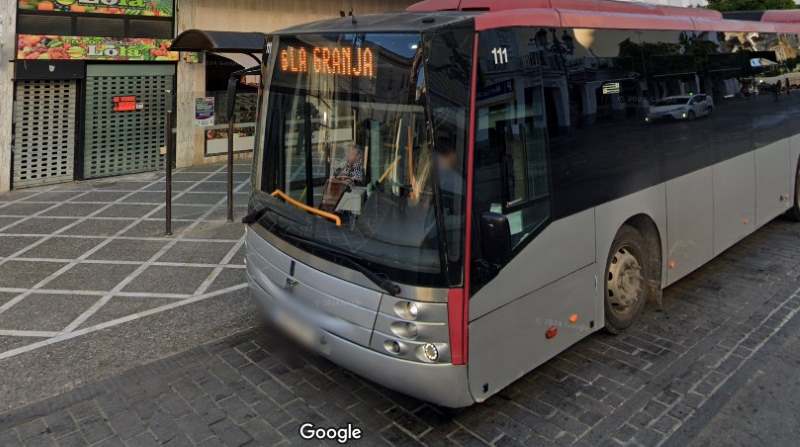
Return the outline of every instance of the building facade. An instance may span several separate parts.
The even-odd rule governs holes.
[[[231,0],[223,2],[212,0],[0,0],[0,95],[0,191],[70,181],[157,170],[163,165],[165,112],[176,110],[177,147],[176,162],[179,167],[219,161],[226,149],[227,127],[222,115],[226,101],[225,86],[229,73],[257,62],[247,57],[168,52],[169,44],[176,34],[191,28],[267,32],[299,23],[338,16],[342,10],[363,14],[403,9],[413,2],[405,0],[316,1],[312,0]],[[235,145],[243,158],[252,150],[257,80],[247,80],[237,99]],[[212,118],[199,121],[201,110]]]

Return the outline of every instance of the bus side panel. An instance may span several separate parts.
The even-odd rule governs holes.
[[[790,186],[789,190],[790,196],[788,205],[792,206],[795,193],[796,184],[795,186],[798,165],[800,158],[800,134],[790,137],[790,158],[788,167],[789,173],[789,182]]]
[[[469,385],[472,396],[479,403],[553,357],[593,331],[589,326],[594,310],[593,298],[596,294],[594,273],[596,267],[592,264],[559,280],[487,314],[470,323],[469,364]],[[557,334],[551,338],[546,337],[549,328],[555,328]],[[569,322],[572,314],[578,315],[576,323]],[[499,293],[488,298],[504,296]]]
[[[714,254],[713,237],[714,225],[713,180],[712,168],[708,167],[668,181],[666,185],[667,217],[667,241],[668,245],[667,258],[667,284],[671,284],[713,258]]]
[[[755,230],[755,157],[754,152],[750,152],[724,161],[713,166],[714,189],[715,227],[714,241],[715,255],[721,253],[750,233]]]
[[[785,138],[755,150],[756,176],[757,185],[756,192],[756,206],[757,226],[761,226],[767,223],[785,211],[791,201],[783,199],[793,190],[789,187],[789,179],[784,168],[789,162],[789,139]]]
[[[529,243],[487,284],[470,299],[470,322],[500,307],[505,305],[595,262],[595,251],[594,210],[590,209],[553,222]]]

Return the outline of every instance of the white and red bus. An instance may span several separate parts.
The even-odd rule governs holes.
[[[616,334],[635,324],[647,301],[659,302],[663,289],[699,267],[774,218],[786,213],[798,219],[798,154],[800,150],[800,95],[780,82],[768,86],[758,80],[795,76],[800,48],[800,26],[795,24],[723,19],[717,12],[595,0],[430,0],[398,13],[337,18],[294,27],[268,35],[262,71],[263,84],[246,241],[250,290],[271,320],[330,360],[383,385],[443,406],[458,407],[480,402],[592,332],[605,328]]]

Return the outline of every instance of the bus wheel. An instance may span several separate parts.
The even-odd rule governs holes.
[[[634,228],[626,225],[621,228],[612,245],[607,262],[605,296],[604,304],[605,310],[605,328],[610,332],[617,335],[632,325],[642,312],[647,301],[648,285],[647,270],[644,263],[644,248],[646,244],[640,232]]]

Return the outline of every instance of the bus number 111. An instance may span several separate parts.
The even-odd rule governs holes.
[[[494,58],[494,62],[496,65],[501,64],[507,64],[509,60],[508,59],[508,51],[506,47],[500,47],[502,48],[494,47],[491,52]]]

